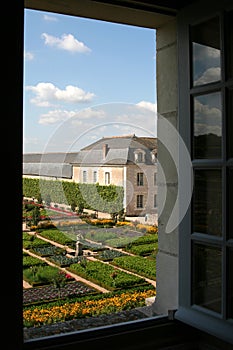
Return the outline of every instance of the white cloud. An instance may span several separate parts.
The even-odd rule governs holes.
[[[197,61],[202,61],[208,59],[213,59],[218,61],[220,58],[220,50],[212,47],[196,43],[194,43],[194,60]]]
[[[195,103],[195,117],[207,120],[210,118],[215,122],[213,123],[220,123],[221,121],[221,111],[219,108],[215,107],[211,107],[207,104],[203,104],[199,101],[196,98]]]
[[[45,113],[41,115],[39,120],[39,124],[48,125],[59,123],[66,120],[70,118],[74,115],[74,112],[70,111],[62,110],[52,110],[47,113]]]
[[[138,105],[122,103],[104,104],[80,110],[73,110],[71,111],[59,108],[47,112],[41,115],[39,121],[39,125],[46,127],[50,135],[47,142],[46,150],[61,150],[74,149],[78,150],[92,142],[105,136],[120,136],[128,134],[135,134],[138,136],[143,136],[156,137],[156,128],[157,122],[156,115],[153,107],[153,113],[151,110],[151,104],[144,101],[145,105],[150,108],[146,108]],[[51,128],[55,125],[55,129]]]
[[[146,101],[140,101],[140,102],[136,104],[136,106],[144,108],[152,112],[156,112],[157,111],[157,107],[156,104]]]
[[[57,17],[45,14],[44,13],[43,18],[44,20],[50,22],[57,22],[58,21]]]
[[[218,136],[222,136],[221,127],[216,125],[214,125],[200,124],[202,123],[195,125],[195,136],[202,135],[214,134]]]
[[[27,61],[33,60],[34,58],[34,54],[28,51],[24,51],[24,59]]]
[[[120,129],[125,133],[131,134],[136,133],[135,131],[136,127],[140,133],[144,135],[153,134],[156,138],[157,130],[157,111],[156,104],[146,101],[142,101],[134,105],[129,105],[129,108],[123,108],[122,113],[118,113],[115,119],[117,123],[121,123],[119,125],[115,125],[115,128]]]
[[[94,94],[89,92],[86,92],[80,88],[75,86],[69,85],[67,86],[66,86],[65,90],[56,89],[55,95],[57,99],[62,101],[74,103],[79,102],[86,102],[91,100],[94,96]]]
[[[24,137],[23,142],[25,144],[33,144],[35,145],[39,143],[39,139],[35,137]]]
[[[97,109],[97,110],[90,108],[86,108],[86,109],[76,112],[71,121],[74,125],[78,119],[82,119],[86,120],[94,118],[93,119],[94,122],[97,119],[102,119],[106,116],[105,111],[101,110],[102,109]]]
[[[84,125],[84,121],[91,120],[85,124],[85,128],[86,127],[90,128],[97,120],[102,119],[104,118],[105,112],[101,110],[94,110],[90,108],[88,108],[80,111],[70,111],[58,109],[56,110],[52,110],[47,113],[45,113],[41,115],[39,120],[39,124],[48,125],[50,125],[60,123],[65,121],[71,125],[75,126],[79,126]]]
[[[87,47],[84,43],[78,40],[71,34],[63,34],[60,38],[50,35],[46,33],[43,33],[42,36],[46,45],[71,52],[86,53],[91,51],[91,49]]]
[[[208,83],[220,80],[221,76],[221,71],[220,67],[211,67],[206,70],[201,77],[194,81],[195,85],[205,84]]]
[[[29,101],[36,105],[41,107],[45,107],[54,106],[54,103],[62,102],[67,103],[83,103],[91,101],[95,95],[89,92],[86,92],[82,89],[78,87],[70,85],[66,86],[64,90],[59,89],[51,83],[39,83],[35,86],[26,86],[26,90],[32,91],[36,96]]]
[[[221,135],[221,124],[222,120],[221,111],[219,108],[215,107],[211,107],[207,104],[203,104],[199,101],[195,99],[195,135],[199,135],[204,134],[213,133],[219,136]]]

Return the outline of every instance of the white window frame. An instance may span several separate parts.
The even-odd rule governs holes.
[[[98,179],[98,174],[97,170],[94,170],[93,173],[93,183],[97,183]]]
[[[219,338],[228,343],[233,344],[233,320],[226,317],[226,299],[227,287],[226,274],[227,268],[226,251],[226,247],[233,247],[232,239],[226,243],[227,217],[226,188],[226,170],[228,165],[231,166],[231,163],[227,164],[224,152],[223,157],[219,160],[204,159],[192,160],[193,169],[222,169],[223,178],[222,185],[222,205],[225,209],[223,217],[223,238],[213,237],[192,232],[192,220],[193,208],[191,203],[184,217],[179,225],[179,234],[180,238],[179,243],[179,274],[183,277],[179,279],[179,307],[175,314],[175,318]],[[192,87],[191,80],[191,50],[190,27],[218,16],[220,20],[221,44],[221,63],[224,59],[224,51],[227,48],[223,46],[224,31],[223,20],[228,8],[232,10],[233,6],[226,1],[222,1],[217,4],[207,0],[200,16],[199,7],[194,5],[181,12],[178,29],[178,66],[182,68],[179,73],[179,132],[192,158],[192,100],[193,96],[198,96],[210,92],[220,91],[222,95],[223,130],[222,131],[222,149],[226,151],[226,132],[224,128],[225,123],[224,116],[227,112],[225,104],[225,89],[232,87],[232,82],[223,80],[199,86]],[[222,274],[222,312],[219,314],[194,304],[192,300],[192,247],[195,242],[209,246],[213,246],[221,248],[223,253]],[[225,65],[221,64],[223,78],[226,77],[224,70]],[[183,159],[180,159],[180,164],[179,169],[181,172]]]
[[[83,183],[87,183],[88,181],[88,174],[87,170],[83,170],[82,173],[82,181]]]
[[[104,177],[105,185],[109,185],[111,182],[111,176],[110,171],[106,171],[104,174],[105,179]]]

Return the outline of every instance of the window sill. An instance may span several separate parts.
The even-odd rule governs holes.
[[[218,348],[226,350],[232,349],[233,339],[233,323],[230,321],[225,321],[219,318],[214,317],[209,314],[202,311],[191,308],[179,307],[175,314],[175,319],[185,323],[203,332],[204,333],[214,337],[213,344],[214,345],[219,342],[224,342],[223,347]]]
[[[128,322],[119,323],[114,325],[85,330],[64,334],[25,341],[23,348],[25,350],[46,350],[50,349],[57,350],[77,350],[79,346],[84,346],[86,350],[97,348],[109,348],[112,350],[120,349],[122,350],[135,348],[133,349],[151,350],[160,349],[166,346],[172,346],[185,343],[194,340],[196,336],[193,328],[175,320],[169,320],[167,316],[157,316],[144,319]]]

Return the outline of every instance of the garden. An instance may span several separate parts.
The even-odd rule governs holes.
[[[23,279],[31,286],[23,289],[23,318],[25,327],[32,327],[80,318],[100,315],[145,306],[145,299],[156,295],[156,256],[158,249],[158,238],[157,227],[124,221],[115,222],[109,219],[100,219],[89,216],[78,217],[77,221],[69,220],[69,216],[63,219],[64,213],[59,212],[61,218],[56,226],[50,219],[51,212],[44,207],[38,211],[44,215],[39,218],[37,225],[30,225],[28,232],[23,232]],[[82,254],[77,257],[76,250],[77,235],[81,238]],[[33,220],[31,210],[24,210],[24,219],[26,215],[28,220]]]

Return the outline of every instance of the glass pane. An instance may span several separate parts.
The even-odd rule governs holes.
[[[233,11],[231,11],[228,13],[227,30],[227,48],[228,52],[227,59],[227,68],[228,78],[232,78],[233,76],[233,44],[232,46],[233,38]]]
[[[194,98],[194,128],[193,151],[193,155],[195,159],[206,159],[208,158],[212,159],[221,158],[221,151],[222,129],[222,117],[221,94],[218,92],[214,93],[198,96]]]
[[[192,27],[191,30],[192,52],[193,76],[193,85],[195,86],[209,83],[217,81],[221,79],[220,56],[220,33],[219,20],[217,17],[208,21]]]
[[[229,221],[228,230],[228,237],[229,239],[233,239],[233,169],[230,169],[228,172],[228,217]]]
[[[194,176],[194,183],[193,206],[193,231],[196,232],[218,236],[222,236],[222,208],[221,171],[219,170],[196,170]]]
[[[221,250],[217,248],[195,243],[193,247],[193,265],[192,288],[192,303],[196,304],[219,313],[221,313],[221,293],[222,283],[221,285],[222,277],[222,254]]]
[[[229,318],[233,318],[233,249],[229,249],[228,260],[228,268],[229,266],[227,279],[228,283],[228,303],[227,301],[228,309],[228,316]]]
[[[228,93],[228,100],[227,119],[227,154],[228,158],[233,158],[233,142],[232,138],[233,132],[233,90],[229,90]]]

